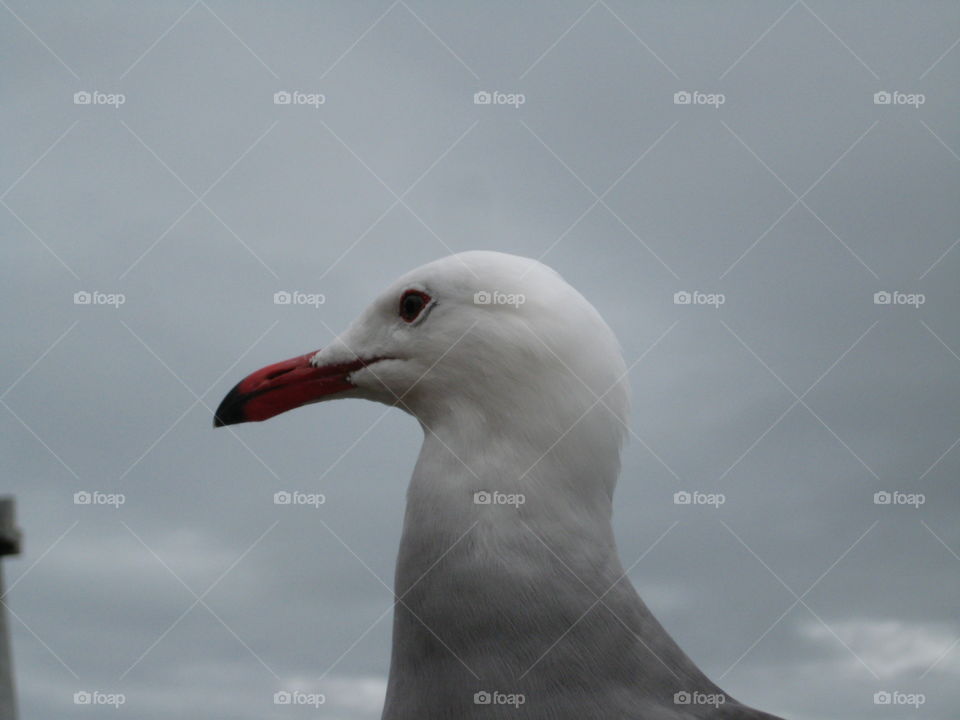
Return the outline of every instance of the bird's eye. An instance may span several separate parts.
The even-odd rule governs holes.
[[[400,299],[399,310],[400,317],[406,322],[410,323],[417,319],[420,314],[429,303],[431,299],[429,295],[422,291],[410,289],[404,292]]]

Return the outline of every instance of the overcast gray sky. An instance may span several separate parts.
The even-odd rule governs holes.
[[[694,660],[736,698],[794,720],[895,717],[947,720],[960,706],[960,486],[960,228],[959,7],[955,2],[428,2],[5,2],[0,10],[4,144],[0,164],[3,361],[0,365],[2,488],[16,495],[26,541],[23,556],[4,561],[22,717],[90,717],[368,720],[379,717],[389,658],[391,582],[407,481],[421,441],[415,420],[359,401],[330,402],[229,431],[211,429],[211,409],[241,376],[263,365],[325,345],[397,274],[452,252],[482,247],[542,258],[593,302],[621,339],[628,364],[664,336],[632,372],[633,430],[618,491],[614,525],[625,566],[655,546],[630,573],[642,596]],[[320,709],[274,705],[273,693],[294,688],[327,696]],[[82,690],[125,695],[115,715],[73,703]],[[320,508],[274,505],[273,494],[286,489],[326,494]],[[875,692],[923,693],[917,709],[874,705]],[[677,491],[723,493],[721,508],[674,504]],[[320,307],[274,304],[277,291],[322,293]],[[123,506],[74,504],[81,491],[124,494]],[[923,505],[874,503],[879,491],[922,494]],[[682,291],[723,294],[723,305],[674,303]],[[523,103],[474,104],[481,91],[523,94]],[[300,92],[290,104],[274,104],[281,91]],[[883,291],[900,293],[890,305],[873,301]],[[102,293],[75,305],[76,292]]]

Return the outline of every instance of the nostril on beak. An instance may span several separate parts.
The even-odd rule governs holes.
[[[292,368],[286,368],[282,369],[279,369],[269,374],[265,378],[265,380],[272,380],[280,376],[290,372],[294,369]]]

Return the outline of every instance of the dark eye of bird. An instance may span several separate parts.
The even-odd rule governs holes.
[[[415,320],[429,302],[430,298],[426,293],[416,290],[408,290],[401,296],[399,311],[401,318],[407,322],[411,322]]]

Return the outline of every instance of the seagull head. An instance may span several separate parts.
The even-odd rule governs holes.
[[[599,405],[619,420],[616,436],[621,437],[627,412],[626,368],[615,336],[591,304],[556,272],[538,261],[499,252],[474,251],[448,256],[411,271],[394,282],[328,346],[260,369],[237,383],[215,412],[215,427],[262,420],[311,403],[340,398],[364,398],[400,407],[430,425],[451,419],[465,427],[485,427],[487,431],[510,428],[517,432],[530,432],[516,423],[537,414],[538,425],[556,430],[554,437]]]

